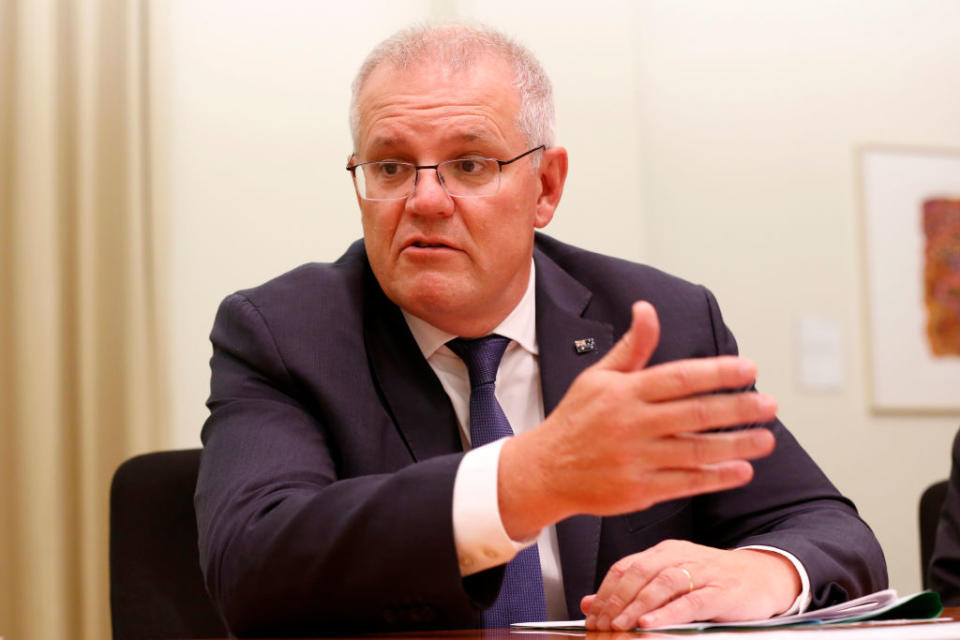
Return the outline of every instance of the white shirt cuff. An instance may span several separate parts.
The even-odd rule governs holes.
[[[801,591],[790,608],[777,615],[779,616],[797,614],[806,612],[811,601],[810,584],[808,575],[802,564],[795,556],[790,553],[778,548],[764,545],[748,545],[737,549],[751,549],[768,551],[780,554],[790,561],[799,575],[801,582]]]
[[[505,530],[500,516],[498,498],[498,468],[500,451],[504,442],[504,438],[473,449],[466,453],[461,461],[455,479],[452,511],[454,539],[461,576],[467,576],[510,561],[521,550],[535,544],[536,536],[520,542],[512,540]]]

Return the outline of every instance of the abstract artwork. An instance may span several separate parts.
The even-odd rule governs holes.
[[[869,374],[872,406],[875,411],[960,413],[960,151],[868,147],[860,151],[860,165],[870,353]]]
[[[927,338],[934,357],[960,356],[960,199],[935,198],[923,202],[923,225],[925,237],[925,257],[924,278],[925,300],[927,311]]]

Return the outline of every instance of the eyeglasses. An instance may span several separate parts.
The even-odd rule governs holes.
[[[405,199],[412,195],[418,182],[419,171],[425,169],[435,170],[440,183],[449,196],[461,198],[492,197],[499,191],[501,172],[503,167],[537,151],[545,149],[545,145],[539,145],[509,160],[503,161],[492,158],[476,157],[466,157],[443,161],[434,165],[415,165],[411,163],[390,160],[366,162],[345,167],[352,175],[357,193],[363,200],[384,201]]]

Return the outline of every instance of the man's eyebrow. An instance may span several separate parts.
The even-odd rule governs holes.
[[[457,142],[480,142],[495,141],[496,137],[489,132],[480,129],[460,132],[450,137],[450,140]],[[407,141],[405,137],[389,135],[376,137],[369,142],[368,148],[372,150],[392,149],[404,146]]]
[[[404,141],[403,137],[393,136],[383,136],[372,139],[368,145],[370,149],[390,148],[402,145]]]
[[[479,129],[477,130],[472,130],[463,132],[456,135],[454,139],[461,142],[474,142],[478,141],[483,142],[488,141],[492,141],[496,138],[490,132]]]

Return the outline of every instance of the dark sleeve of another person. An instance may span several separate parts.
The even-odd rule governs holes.
[[[953,442],[951,471],[946,495],[937,530],[929,572],[930,587],[939,593],[945,606],[960,606],[960,431]]]

